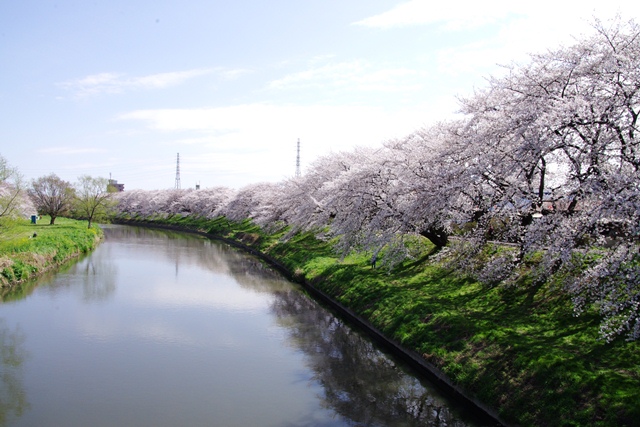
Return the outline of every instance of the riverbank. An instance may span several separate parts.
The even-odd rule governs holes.
[[[177,217],[141,223],[178,227],[234,242],[272,262],[296,280],[334,301],[378,332],[392,345],[398,345],[422,364],[444,374],[440,381],[495,414],[506,424],[538,426],[572,426],[585,425],[608,426],[635,425],[640,413],[637,397],[640,393],[640,344],[619,338],[608,344],[598,338],[599,319],[597,313],[587,313],[575,318],[570,300],[558,290],[559,283],[547,283],[534,288],[488,287],[445,267],[441,256],[433,256],[430,245],[420,240],[413,249],[413,258],[389,270],[385,268],[372,268],[368,254],[352,254],[342,259],[333,252],[330,243],[316,239],[312,234],[299,234],[283,242],[284,230],[269,234],[249,222],[233,223],[224,219],[206,220]]]
[[[79,221],[63,218],[58,218],[55,225],[49,225],[48,217],[43,217],[35,225],[26,220],[20,220],[4,221],[0,227],[0,291],[4,294],[15,289],[16,285],[27,280],[35,278],[45,272],[58,267],[71,259],[94,249],[103,236],[102,230],[98,227],[88,229],[86,221]]]

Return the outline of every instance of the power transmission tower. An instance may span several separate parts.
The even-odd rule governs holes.
[[[295,177],[297,178],[301,176],[300,165],[300,140],[298,137],[297,144],[297,151],[296,164]]]
[[[179,153],[177,153],[176,173],[175,184],[175,189],[179,189],[181,188],[180,179],[180,160]]]

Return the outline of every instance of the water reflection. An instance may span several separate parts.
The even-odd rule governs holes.
[[[19,418],[13,425],[143,425],[360,426],[479,426],[457,408],[352,329],[260,261],[229,246],[192,235],[133,227],[113,226],[105,227],[105,243],[32,293],[29,298],[0,306],[7,320],[18,326],[0,328],[3,351],[1,408],[3,417]],[[26,379],[22,377],[22,367],[28,350],[30,360],[24,364]]]
[[[137,248],[143,246],[146,252],[154,256],[161,257],[175,265],[176,272],[182,267],[194,265],[210,272],[233,277],[242,288],[257,293],[270,293],[275,289],[284,289],[289,287],[280,274],[255,258],[248,256],[237,249],[223,243],[212,241],[203,237],[171,231],[112,225],[104,228],[106,240],[125,242]],[[162,240],[168,242],[163,245]]]
[[[289,332],[291,344],[305,353],[308,366],[315,374],[314,379],[321,384],[324,392],[322,397],[324,406],[332,409],[354,425],[379,426],[464,426],[468,425],[459,419],[459,414],[454,414],[444,400],[414,377],[410,376],[371,343],[329,312],[318,308],[316,303],[297,291],[277,292],[272,308],[281,323]]]
[[[20,329],[11,330],[6,324],[4,319],[0,319],[0,425],[4,425],[11,420],[20,417],[24,411],[28,410],[29,406],[23,384],[22,371],[22,365],[27,356],[27,352],[23,348],[25,337]]]
[[[259,261],[223,244],[218,244],[207,241],[203,243],[179,233],[150,230],[151,235],[174,241],[170,249],[161,245],[153,249],[170,259],[183,262],[188,259],[201,267],[233,276],[241,287],[259,293],[272,293],[275,297],[270,307],[279,325],[287,330],[290,345],[304,354],[307,365],[313,372],[313,380],[322,386],[322,406],[333,411],[350,425],[374,426],[446,426],[461,427],[470,425],[461,420],[460,407],[455,413],[451,408],[452,403],[441,397],[437,391],[410,375],[359,333],[354,332],[349,326],[312,300],[298,289],[292,289],[279,275]],[[131,233],[144,239],[148,237],[137,228],[117,230],[118,237]],[[306,425],[302,419],[297,425]]]
[[[83,298],[85,302],[102,301],[107,300],[110,296],[114,294],[116,287],[116,281],[117,269],[115,264],[110,262],[106,262],[104,257],[90,257],[77,264],[77,267],[73,270],[82,283],[83,294]]]
[[[176,273],[181,266],[196,265],[207,269],[213,272],[224,274],[228,273],[229,266],[222,253],[213,254],[209,251],[212,247],[219,248],[224,252],[230,253],[235,252],[224,246],[220,247],[216,244],[205,238],[184,233],[135,227],[117,226],[111,225],[103,227],[106,240],[118,241],[130,245],[132,253],[139,251],[139,247],[144,247],[145,252],[155,257],[160,257],[175,265]]]
[[[116,289],[117,269],[117,265],[110,261],[108,252],[110,248],[106,247],[104,256],[94,256],[87,254],[73,260],[68,264],[62,267],[55,275],[49,275],[39,279],[34,283],[47,285],[41,290],[50,294],[55,294],[65,289],[76,288],[80,290],[82,294],[82,300],[87,303],[107,301],[114,293]],[[33,286],[28,282],[21,286],[30,287]]]

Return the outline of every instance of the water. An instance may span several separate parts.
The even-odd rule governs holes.
[[[422,425],[473,426],[480,425],[360,334],[306,296],[298,286],[287,281],[255,259],[228,246],[192,235],[131,227],[111,226],[105,228],[106,240],[94,252],[63,270],[26,287],[19,297],[7,295],[0,307],[0,425],[15,426],[404,426]]]

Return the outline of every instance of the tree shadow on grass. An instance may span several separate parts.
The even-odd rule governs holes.
[[[375,269],[362,264],[337,263],[326,267],[322,274],[328,286],[354,310],[369,317],[381,331],[436,363],[463,385],[489,399],[489,403],[501,407],[506,418],[517,420],[521,413],[538,414],[536,420],[545,420],[551,425],[562,420],[578,420],[585,425],[607,418],[622,425],[640,416],[640,409],[631,400],[637,393],[640,376],[640,344],[618,340],[608,344],[598,339],[599,315],[594,311],[576,317],[573,312],[570,297],[549,283],[523,283],[519,286],[484,286],[451,270],[428,265],[432,252],[395,268],[390,275],[385,268]],[[577,414],[568,416],[567,408],[574,408]],[[609,412],[608,405],[619,408]]]
[[[428,262],[430,258],[440,252],[441,248],[433,246],[430,250],[418,258],[398,268],[401,272],[402,271],[412,272],[424,266],[424,264]]]

